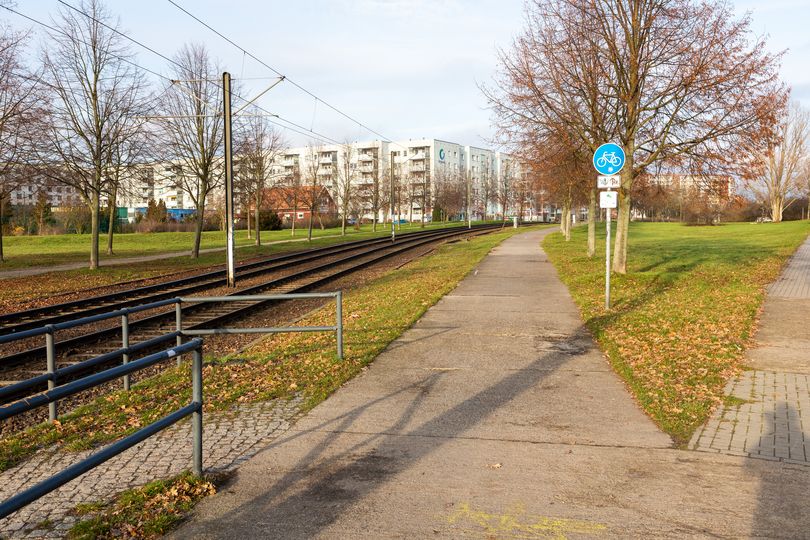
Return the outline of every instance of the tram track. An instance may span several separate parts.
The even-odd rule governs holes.
[[[304,252],[279,256],[243,266],[237,278],[259,277],[285,267],[312,264],[305,268],[237,290],[229,289],[228,295],[273,294],[311,291],[347,275],[389,258],[429,244],[442,242],[456,237],[483,234],[499,229],[500,225],[481,225],[471,229],[461,228],[442,229],[400,235],[393,244],[389,238],[352,242]],[[163,288],[153,285],[133,289],[132,295],[141,294],[137,298],[127,297],[127,290],[84,300],[91,305],[69,312],[52,312],[39,319],[37,325],[32,318],[20,321],[21,326],[15,327],[7,322],[13,318],[4,315],[6,333],[17,332],[21,328],[34,328],[47,324],[146,303],[160,299],[179,297],[222,286],[224,281],[224,272],[216,271],[198,275],[200,281],[176,280],[162,284]],[[57,342],[58,364],[64,367],[120,348],[120,325],[97,329]],[[255,311],[264,309],[278,301],[262,301],[183,305],[184,329],[198,329],[217,325],[246,316]],[[45,347],[35,347],[0,357],[0,377],[7,385],[27,374],[42,374],[36,368],[44,366]],[[134,344],[174,331],[175,310],[152,313],[130,323],[130,341]],[[25,396],[5,396],[0,402],[8,402]],[[29,311],[47,312],[47,307]],[[77,306],[78,301],[69,303]]]

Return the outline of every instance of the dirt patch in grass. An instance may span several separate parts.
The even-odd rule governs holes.
[[[583,318],[618,373],[624,378],[645,411],[678,443],[683,444],[721,402],[726,381],[738,373],[763,300],[765,286],[777,278],[785,262],[810,232],[810,224],[803,221],[777,224],[729,224],[718,227],[688,227],[678,224],[632,223],[630,233],[628,274],[612,276],[612,310],[604,310],[604,224],[599,225],[601,239],[593,259],[586,257],[586,229],[576,228],[569,243],[558,234],[549,235],[542,244],[579,307]]]

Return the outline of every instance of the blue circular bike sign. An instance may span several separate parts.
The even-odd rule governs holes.
[[[594,168],[602,175],[612,175],[618,173],[623,167],[625,163],[625,152],[619,145],[612,143],[601,144],[594,154],[593,159]]]

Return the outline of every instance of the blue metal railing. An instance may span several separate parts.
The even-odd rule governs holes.
[[[149,367],[167,359],[178,357],[183,354],[192,353],[192,400],[189,404],[124,438],[108,446],[96,453],[14,496],[0,504],[0,519],[32,502],[166,428],[188,416],[192,416],[193,473],[202,476],[202,411],[203,407],[202,386],[202,340],[197,338],[175,347],[85,377],[14,403],[0,407],[0,421],[70,396],[112,380]]]

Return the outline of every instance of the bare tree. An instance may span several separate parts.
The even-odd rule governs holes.
[[[485,221],[489,216],[488,212],[490,204],[493,202],[497,187],[495,177],[491,165],[488,161],[482,171],[481,180],[480,200],[482,207],[482,213]]]
[[[501,211],[501,219],[505,220],[512,200],[513,184],[513,167],[511,162],[507,161],[503,166],[499,176],[496,194],[497,202]]]
[[[39,105],[43,87],[38,74],[27,72],[23,65],[22,57],[28,34],[15,31],[4,25],[0,29],[0,262],[4,262],[3,239],[3,214],[6,203],[10,201],[11,193],[24,182],[32,182],[34,177],[30,168],[24,165],[30,160],[30,152],[34,145],[41,143],[38,139],[43,130],[37,129],[44,117],[44,111]]]
[[[49,33],[48,46],[42,53],[43,65],[51,95],[49,142],[46,148],[40,148],[40,159],[49,166],[43,169],[51,177],[74,188],[91,211],[91,242],[90,269],[97,269],[99,264],[99,240],[100,202],[103,195],[109,191],[109,165],[115,159],[114,150],[124,137],[135,129],[143,112],[145,84],[141,73],[125,60],[132,56],[116,32],[119,24],[98,0],[85,0],[78,8],[88,16],[69,10],[60,11],[54,29]]]
[[[801,163],[808,149],[808,137],[810,133],[810,114],[798,104],[794,102],[783,113],[779,120],[775,135],[765,152],[765,159],[760,174],[753,178],[752,186],[762,197],[770,209],[771,217],[774,222],[781,222],[784,209],[797,199],[790,196],[800,194],[802,181],[807,181],[801,174]]]
[[[105,173],[107,181],[105,191],[107,196],[109,213],[108,218],[107,255],[113,255],[113,238],[116,220],[117,203],[120,196],[132,196],[137,188],[136,184],[143,178],[144,168],[151,155],[151,147],[154,141],[153,132],[148,129],[145,117],[133,115],[125,125],[122,122],[121,128],[111,140],[106,161]],[[137,105],[139,109],[143,112],[143,108]]]
[[[309,211],[308,228],[308,241],[312,241],[313,220],[315,215],[319,210],[323,194],[323,188],[320,177],[320,154],[317,148],[309,145],[306,150],[303,178],[304,184],[301,188],[301,201],[305,208]]]
[[[347,141],[339,147],[342,161],[339,168],[337,178],[337,190],[339,210],[341,217],[341,235],[345,236],[347,219],[351,207],[354,201],[356,194],[356,189],[354,180],[355,172],[353,167],[353,163],[355,154],[354,147],[351,142]]]
[[[780,108],[786,93],[777,76],[779,56],[766,54],[764,41],[750,41],[750,18],[737,19],[728,3],[718,0],[636,0],[629,2],[604,2],[597,0],[532,0],[527,6],[527,26],[510,53],[501,55],[502,75],[497,82],[499,92],[487,92],[503,134],[514,141],[531,132],[542,138],[558,125],[567,125],[592,152],[599,144],[613,139],[625,149],[628,158],[622,171],[613,270],[626,273],[627,241],[633,182],[654,163],[688,159],[692,163],[721,160],[724,154],[733,155],[741,141],[762,131],[763,110]]]
[[[221,86],[219,82],[221,69],[213,62],[205,46],[200,44],[188,44],[183,46],[174,58],[174,80],[166,89],[162,113],[166,118],[161,122],[162,134],[168,157],[182,167],[178,185],[188,195],[195,207],[196,226],[194,243],[191,256],[196,259],[199,255],[200,245],[205,216],[206,201],[210,194],[221,185],[223,177],[221,154],[223,146],[223,99]]]
[[[799,184],[805,199],[807,201],[807,205],[806,219],[810,219],[810,154],[806,154],[802,160],[802,164],[799,173],[800,177]]]
[[[272,165],[276,158],[287,144],[281,133],[272,126],[263,115],[249,117],[241,130],[236,151],[240,164],[238,185],[243,194],[248,198],[248,215],[249,217],[251,201],[254,207],[255,245],[261,246],[261,226],[260,213],[262,205],[264,191],[272,177]]]
[[[381,192],[382,182],[382,178],[385,172],[383,169],[385,168],[379,151],[374,161],[372,180],[372,184],[370,187],[369,199],[372,216],[372,231],[376,233],[380,210],[384,204],[384,200]]]

